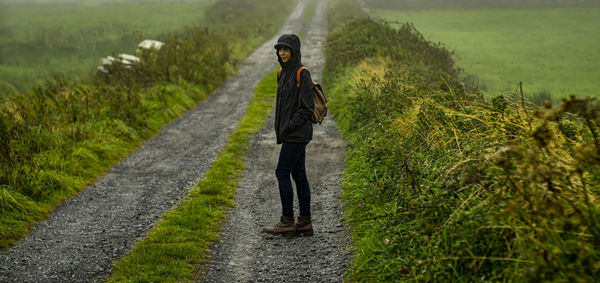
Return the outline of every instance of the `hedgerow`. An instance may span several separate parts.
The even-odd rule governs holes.
[[[477,89],[464,84],[459,79],[460,69],[454,65],[451,54],[440,45],[427,42],[413,25],[407,24],[397,29],[366,19],[358,19],[344,25],[333,22],[326,51],[325,85],[336,120],[349,142],[344,177],[344,200],[356,253],[350,272],[350,280],[385,281],[392,280],[471,281],[592,281],[599,276],[600,216],[600,147],[598,143],[598,126],[600,122],[600,107],[595,100],[570,97],[554,108],[540,109],[524,100],[521,94],[498,96],[492,100],[484,99]],[[342,1],[332,1],[333,7]]]
[[[221,0],[208,9],[206,20],[201,26],[189,28],[179,34],[170,35],[160,51],[144,51],[141,55],[141,64],[132,68],[117,65],[111,66],[110,75],[103,77],[92,75],[85,79],[71,81],[60,77],[30,91],[9,96],[0,102],[0,247],[6,247],[27,234],[35,221],[45,218],[61,201],[74,195],[137,147],[143,141],[159,131],[161,127],[203,99],[223,82],[237,67],[239,62],[263,41],[271,37],[292,7],[276,0],[245,1],[241,0]],[[234,18],[222,16],[236,13]]]

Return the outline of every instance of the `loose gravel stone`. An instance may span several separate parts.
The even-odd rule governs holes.
[[[237,206],[229,211],[228,221],[221,235],[221,240],[213,247],[210,261],[203,271],[200,282],[336,282],[343,281],[350,256],[350,238],[343,223],[342,214],[340,178],[344,168],[345,144],[338,131],[332,116],[328,114],[323,124],[314,126],[314,137],[307,147],[306,161],[308,178],[311,186],[311,198],[313,221],[315,232],[314,236],[288,238],[261,233],[263,227],[272,225],[278,221],[281,214],[281,207],[275,171],[280,146],[276,145],[273,124],[273,114],[268,118],[266,124],[254,138],[243,178],[238,189],[236,201]],[[308,66],[314,79],[319,81],[324,62],[324,45],[327,33],[326,20],[327,1],[318,1],[315,14],[306,28],[302,42],[303,63]],[[296,200],[295,211],[299,211]],[[275,53],[270,60],[276,60]]]

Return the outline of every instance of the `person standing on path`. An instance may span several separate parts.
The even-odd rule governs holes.
[[[265,227],[262,231],[270,234],[290,236],[303,234],[308,236],[313,234],[310,207],[310,188],[305,169],[305,152],[306,146],[311,140],[313,135],[312,122],[311,118],[313,114],[314,104],[312,93],[313,84],[309,71],[305,69],[301,70],[299,79],[297,83],[297,72],[302,67],[300,47],[300,39],[294,34],[284,34],[279,38],[275,48],[281,68],[278,78],[278,83],[276,99],[275,118],[274,122],[277,144],[282,144],[276,170],[276,174],[282,206],[282,214],[280,222],[272,227]],[[295,182],[299,205],[298,223],[294,224],[293,191],[290,175]]]

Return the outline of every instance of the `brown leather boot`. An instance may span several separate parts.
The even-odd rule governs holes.
[[[288,237],[292,237],[295,236],[296,228],[293,217],[290,217],[282,216],[280,222],[273,227],[265,227],[263,228],[263,232],[264,232],[275,235],[282,235],[282,234]]]
[[[298,235],[302,234],[305,236],[313,236],[314,234],[311,218],[310,216],[298,216],[298,221],[296,225],[296,235]]]

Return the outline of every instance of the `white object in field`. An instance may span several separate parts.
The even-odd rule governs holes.
[[[118,56],[123,65],[129,66],[132,65],[139,64],[140,62],[140,61],[139,57],[133,55],[125,54],[119,54]]]
[[[110,56],[105,57],[101,59],[101,65],[97,67],[97,73],[101,75],[107,75],[110,69],[106,68],[116,62],[120,62],[124,68],[130,68],[134,65],[140,65],[140,58],[136,56],[122,53],[117,56],[117,58]],[[151,50],[159,50],[164,44],[163,42],[155,40],[147,39],[139,43],[136,52],[137,55],[142,49]]]
[[[145,39],[147,40],[144,40],[138,44],[138,51],[141,49],[154,49],[159,50],[164,44],[165,43],[155,40]]]
[[[107,56],[107,57],[101,59],[101,64],[104,65],[111,65],[115,60],[115,58],[111,56]]]
[[[109,69],[107,67],[117,62],[122,63],[123,67],[128,69],[135,65],[139,65],[140,61],[139,57],[133,55],[125,54],[118,54],[117,58],[110,56],[105,57],[101,59],[101,65],[97,67],[97,73],[101,75],[106,75],[109,73]]]
[[[102,75],[108,75],[109,71],[106,67],[110,65],[116,60],[115,58],[111,56],[106,56],[108,57],[101,58],[101,65],[97,67],[97,74]]]
[[[111,65],[115,63],[115,62],[119,62],[127,68],[127,67],[131,67],[132,65],[136,65],[140,63],[140,59],[136,56],[127,54],[118,54],[117,58],[110,56],[105,57],[101,59],[101,64],[104,66]]]
[[[97,74],[102,75],[108,75],[109,71],[103,66],[102,65],[97,67]]]

